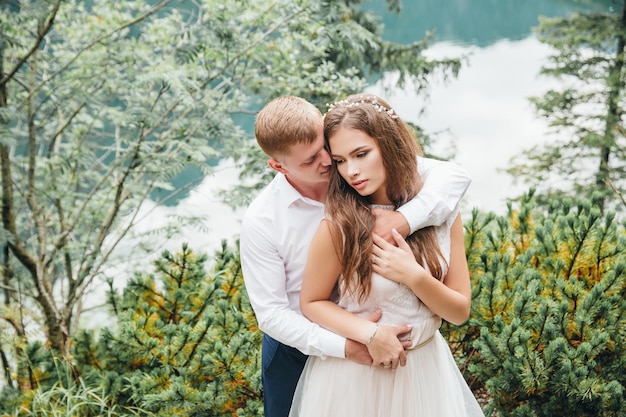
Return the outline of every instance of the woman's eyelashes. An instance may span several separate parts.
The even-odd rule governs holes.
[[[355,154],[355,158],[361,158],[365,157],[368,153],[368,151],[362,151]],[[338,165],[346,161],[344,160],[346,159],[341,158],[333,158],[333,161]]]

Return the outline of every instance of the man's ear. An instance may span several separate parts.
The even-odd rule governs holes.
[[[287,174],[288,170],[286,169],[282,163],[274,159],[269,159],[268,161],[268,165],[274,170],[278,172],[283,174]]]

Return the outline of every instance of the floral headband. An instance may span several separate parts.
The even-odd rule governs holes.
[[[349,108],[353,107],[357,107],[366,104],[372,105],[379,112],[383,112],[393,119],[398,119],[399,116],[396,113],[392,108],[388,108],[378,102],[376,97],[372,96],[360,96],[356,101],[352,101],[342,100],[336,102],[332,104],[326,104],[329,108],[328,112],[332,111],[335,107],[342,106]]]

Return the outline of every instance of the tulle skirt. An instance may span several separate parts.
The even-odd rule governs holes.
[[[290,417],[408,417],[412,416],[427,417],[484,417],[483,412],[460,372],[445,340],[437,330],[432,339],[423,346],[408,351],[406,367],[399,367],[393,371],[376,367],[361,365],[345,359],[309,357],[295,392]]]

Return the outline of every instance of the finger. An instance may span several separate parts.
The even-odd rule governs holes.
[[[403,351],[399,358],[399,366],[405,366],[407,362],[407,356],[406,351]]]
[[[380,309],[376,309],[375,311],[371,312],[368,318],[370,322],[378,322],[382,316],[382,310]]]
[[[393,230],[392,228],[392,235],[394,239],[398,245],[398,247],[403,249],[406,250],[410,250],[410,247],[406,241],[398,231],[394,228]]]
[[[384,250],[387,250],[394,247],[393,245],[388,242],[383,238],[379,235],[375,233],[372,233],[373,241],[375,245],[375,247],[378,247]]]
[[[406,340],[410,338],[412,332],[409,330],[408,332],[402,333],[401,333],[397,335],[400,340]]]
[[[406,336],[407,332],[410,336],[410,334],[412,330],[412,325],[408,324],[403,324],[395,326],[396,335],[399,337]]]

